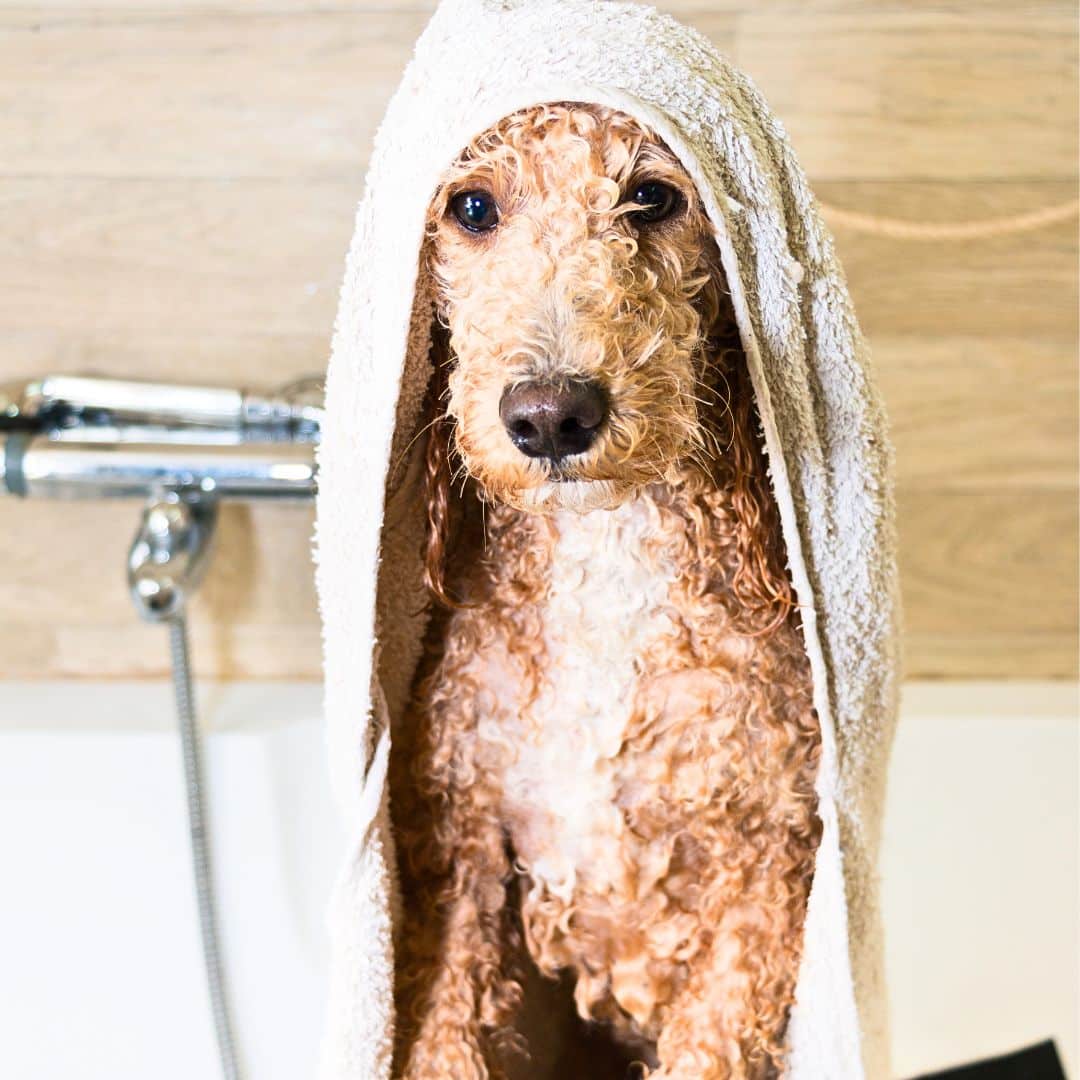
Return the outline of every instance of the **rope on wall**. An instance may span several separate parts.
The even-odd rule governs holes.
[[[1080,213],[1080,198],[1063,203],[1022,214],[966,222],[944,223],[905,221],[844,209],[822,202],[821,209],[830,223],[860,232],[894,239],[920,241],[979,239],[1032,231],[1070,219]]]

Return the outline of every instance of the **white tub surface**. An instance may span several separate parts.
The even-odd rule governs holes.
[[[0,684],[0,1077],[37,1080],[211,1080],[217,1076],[193,903],[180,762],[168,685],[155,683]],[[1078,731],[1076,690],[1063,684],[913,684],[908,687],[892,775],[883,864],[896,1075],[903,1077],[1054,1036],[1073,1076],[1077,1065]],[[322,917],[340,843],[322,759],[318,686],[300,684],[245,684],[203,687],[210,805],[227,965],[247,1080],[293,1080],[314,1075],[326,957]]]
[[[1080,897],[1078,888],[1080,750],[1077,688],[1063,683],[923,683],[907,685],[892,765],[881,869],[894,1042],[894,1072],[900,1077],[1009,1050],[1048,1037],[1055,1037],[1069,1077],[1080,1077],[1077,1049]]]
[[[16,1080],[214,1080],[220,1075],[207,1003],[193,894],[180,752],[173,726],[171,688],[163,684],[0,685],[0,848],[4,858],[0,918],[0,1078]],[[219,886],[225,959],[247,1080],[298,1080],[314,1075],[326,963],[323,912],[340,846],[323,760],[317,686],[272,684],[206,688],[203,713],[213,729],[205,753],[213,847]]]

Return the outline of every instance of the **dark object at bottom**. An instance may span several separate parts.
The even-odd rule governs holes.
[[[1031,1047],[1002,1056],[930,1074],[926,1074],[915,1080],[1067,1080],[1053,1042],[1047,1041]]]

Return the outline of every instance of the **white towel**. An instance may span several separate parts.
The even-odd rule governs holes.
[[[765,431],[770,470],[804,625],[824,742],[817,790],[824,827],[807,914],[804,951],[789,1032],[789,1075],[797,1080],[880,1080],[889,1070],[876,874],[886,759],[894,725],[899,662],[891,458],[883,411],[833,243],[783,130],[752,83],[696,33],[647,8],[598,0],[444,0],[421,37],[377,137],[344,279],[329,371],[317,525],[318,585],[324,626],[327,726],[334,788],[350,837],[330,916],[333,952],[329,1011],[321,1075],[324,1080],[386,1080],[391,1070],[395,881],[385,778],[385,732],[408,695],[425,621],[419,555],[424,524],[415,482],[418,446],[409,451],[430,371],[431,284],[419,270],[426,209],[441,173],[471,137],[519,108],[550,101],[580,101],[613,106],[639,119],[664,139],[696,183],[717,235]]]

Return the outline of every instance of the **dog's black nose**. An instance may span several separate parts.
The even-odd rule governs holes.
[[[601,387],[594,382],[572,381],[563,383],[532,381],[508,387],[502,397],[499,409],[501,418],[511,440],[520,451],[530,457],[546,457],[554,461],[586,451],[594,441],[607,413],[606,397]]]

